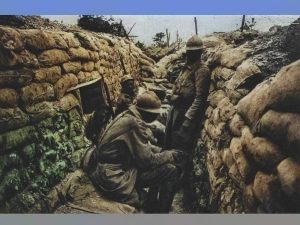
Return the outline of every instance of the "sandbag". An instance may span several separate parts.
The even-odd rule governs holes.
[[[63,97],[55,104],[58,109],[58,111],[62,112],[66,112],[74,108],[75,107],[80,105],[78,99],[72,94],[68,94]]]
[[[236,184],[241,188],[243,188],[245,186],[245,182],[242,176],[241,175],[239,170],[235,162],[230,168],[228,172],[229,177],[233,180],[235,184]]]
[[[77,85],[78,84],[78,80],[76,76],[73,74],[66,74],[55,83],[54,88],[56,95],[56,97],[58,100],[62,98],[65,94],[68,89]]]
[[[235,71],[231,69],[224,67],[219,66],[213,70],[212,73],[212,80],[218,81],[221,80],[228,80],[234,75]]]
[[[64,63],[70,60],[70,58],[68,54],[65,51],[56,49],[50,49],[52,50],[47,50],[41,53],[38,57],[38,59],[41,65],[46,66],[52,66]]]
[[[234,74],[228,82],[227,87],[229,89],[235,90],[237,88],[242,84],[248,79],[254,76],[260,76],[261,74],[261,72],[258,66],[253,63],[250,59],[243,61],[241,65],[237,68]]]
[[[54,90],[52,85],[48,83],[31,83],[30,85],[26,86],[21,89],[20,94],[21,98],[25,105],[29,104],[28,105],[36,103],[43,101],[48,101],[53,99],[54,97]]]
[[[61,77],[61,67],[59,66],[53,66],[55,67],[46,68],[42,68],[35,71],[35,81],[40,82],[47,82],[53,84]]]
[[[262,137],[256,137],[254,138],[250,138],[246,139],[246,144],[245,153],[249,156],[261,167],[265,168],[270,169],[275,166],[279,164],[278,163],[284,159],[284,155],[280,152],[280,150],[278,146],[267,139]]]
[[[280,109],[280,111],[298,112],[300,109],[299,105],[300,97],[300,60],[299,60],[281,69],[274,78],[263,82],[255,88],[245,97],[238,103],[238,111],[243,117],[249,125],[254,126],[259,119],[267,110],[272,109]]]
[[[26,126],[26,127],[0,134],[0,144],[1,148],[0,149],[0,153],[3,154],[7,152],[12,149],[15,149],[22,146],[23,145],[27,144],[31,141],[32,142],[36,141],[36,137],[35,128],[32,126]]]
[[[228,97],[225,97],[219,102],[217,106],[220,110],[219,113],[221,121],[226,122],[232,118],[236,112],[236,108],[235,107],[230,101]]]
[[[242,133],[242,132],[243,127],[244,129],[245,123],[238,113],[236,113],[231,120],[229,124],[229,126],[231,133],[235,136],[240,137]]]
[[[31,105],[26,106],[25,109],[28,114],[28,115],[30,118],[31,123],[36,123],[44,119],[53,117],[54,116],[58,113],[57,112],[55,109],[53,102],[49,102],[46,101],[42,102]]]
[[[10,50],[17,50],[22,48],[23,46],[23,44],[21,36],[19,32],[15,29],[8,27],[6,27],[0,26],[0,45],[4,47],[3,48]]]
[[[265,210],[270,213],[279,212],[284,212],[283,208],[283,204],[281,201],[280,185],[278,179],[275,175],[271,174],[266,174],[260,171],[258,171],[255,177],[253,187],[253,191],[256,198],[260,203],[262,203]]]
[[[30,29],[32,30],[21,30],[22,39],[23,39],[27,47],[32,48],[30,49],[44,50],[51,49],[56,47],[56,43],[51,34],[46,32],[42,30],[34,29]]]
[[[18,94],[14,89],[6,88],[0,88],[0,107],[4,108],[7,107],[16,107],[18,104],[18,98],[19,98]]]
[[[260,135],[265,136],[277,143],[285,149],[290,150],[294,152],[300,152],[300,131],[299,133],[300,125],[300,115],[295,113],[286,113],[278,112],[270,110],[263,115],[256,127],[255,132]]]
[[[300,195],[300,165],[296,161],[291,158],[288,158],[284,160],[277,166],[277,169],[279,180],[281,184],[281,187],[285,194],[289,196],[294,196],[299,199]]]
[[[242,146],[240,138],[233,138],[231,141],[230,145],[230,149],[232,153],[234,161],[235,161],[238,169],[244,182],[247,182],[252,173],[251,168],[251,166],[248,161],[243,151],[243,146]]]
[[[243,202],[245,209],[247,213],[255,213],[258,203],[254,195],[253,190],[253,184],[250,184],[246,186],[243,191]]]
[[[223,99],[226,97],[226,93],[222,90],[217,90],[217,91],[212,93],[208,96],[208,100],[209,104],[213,107],[217,107],[218,103]]]
[[[95,63],[91,61],[87,62],[82,63],[82,67],[83,71],[90,72],[94,70]]]
[[[62,66],[63,70],[67,73],[75,73],[75,74],[79,72],[81,70],[82,66],[80,61],[77,61],[73,62],[68,62],[63,64]]]
[[[28,115],[23,112],[20,108],[16,107],[14,108],[0,108],[0,132],[4,132],[18,128],[26,125],[29,123],[29,119]]]
[[[81,47],[77,47],[79,48],[70,48],[68,52],[69,55],[72,60],[90,60],[90,56],[88,50],[85,49]]]

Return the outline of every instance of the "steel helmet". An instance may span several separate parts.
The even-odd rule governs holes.
[[[188,40],[186,44],[186,50],[198,50],[203,49],[203,43],[201,39],[200,39],[198,35],[195,35],[190,38]]]
[[[122,77],[121,78],[121,83],[125,83],[123,82],[130,80],[134,80],[134,78],[129,74],[127,74]]]
[[[159,114],[161,111],[161,102],[157,95],[152,91],[146,91],[141,94],[142,95],[137,96],[136,101],[136,108],[143,111],[151,113]]]

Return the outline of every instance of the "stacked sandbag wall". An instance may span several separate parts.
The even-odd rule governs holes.
[[[116,103],[120,90],[120,78],[126,73],[131,73],[138,80],[141,65],[152,63],[140,50],[127,40],[103,34],[77,30],[67,32],[59,31],[52,31],[33,29],[29,30],[13,29],[8,27],[0,26],[0,166],[0,204],[1,212],[47,212],[47,206],[45,196],[50,189],[65,177],[67,173],[79,167],[82,157],[86,150],[92,147],[92,143],[86,137],[82,109],[80,102],[79,91],[68,92],[68,89],[103,76],[109,88],[112,101]]]
[[[196,202],[200,213],[209,208],[210,212],[233,213],[263,213],[286,212],[299,212],[299,177],[300,169],[298,148],[299,142],[298,136],[299,94],[300,61],[292,62],[289,52],[278,44],[282,34],[273,33],[256,36],[251,40],[236,44],[222,41],[217,45],[207,48],[205,58],[212,71],[212,82],[208,99],[208,106],[203,126],[195,153],[194,160],[194,181],[193,186]],[[209,194],[202,190],[206,181],[209,185]],[[275,54],[277,58],[272,58]],[[238,35],[242,35],[239,31]]]

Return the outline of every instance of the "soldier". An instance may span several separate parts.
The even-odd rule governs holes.
[[[190,157],[195,146],[202,118],[206,109],[206,103],[209,91],[211,78],[210,79],[211,73],[208,67],[201,61],[201,57],[203,50],[203,44],[200,38],[196,34],[187,41],[186,48],[186,62],[183,69],[174,84],[171,98],[170,99],[171,107],[168,115],[166,127],[165,148],[177,148],[185,151],[190,154]]]
[[[117,102],[116,115],[117,115],[124,111],[128,109],[130,105],[132,105],[135,98],[137,94],[137,88],[135,84],[135,82],[132,76],[128,74],[126,75],[124,75],[121,79],[121,94]]]
[[[160,112],[161,102],[154,92],[147,91],[137,97],[136,105],[129,106],[129,109],[117,116],[107,127],[96,149],[91,154],[90,159],[86,160],[87,164],[85,168],[95,186],[99,188],[103,194],[114,200],[140,208],[141,207],[140,198],[138,192],[145,187],[149,187],[160,186],[160,195],[158,201],[158,212],[163,213],[168,213],[172,204],[178,179],[177,167],[173,164],[180,164],[185,161],[183,152],[176,150],[168,150],[161,152],[162,149],[150,143],[151,133],[146,123],[151,123],[156,119]]]

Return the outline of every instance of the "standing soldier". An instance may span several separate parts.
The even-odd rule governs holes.
[[[203,44],[200,38],[196,34],[187,41],[186,48],[186,62],[184,67],[178,78],[177,78],[173,87],[173,92],[170,99],[171,107],[169,112],[166,126],[165,147],[166,149],[171,148],[177,148],[186,151],[191,156],[192,152],[195,147],[201,124],[201,121],[204,115],[206,108],[206,103],[209,91],[211,79],[211,73],[208,67],[201,61],[201,57],[203,50]]]
[[[91,153],[87,154],[84,165],[85,169],[89,175],[95,186],[101,190],[103,194],[117,201],[129,204],[136,207],[140,207],[140,203],[138,191],[145,187],[160,187],[160,195],[157,200],[159,204],[157,210],[161,213],[168,213],[171,207],[176,188],[178,177],[177,169],[175,165],[180,165],[185,161],[183,152],[176,150],[168,150],[161,152],[162,149],[150,143],[151,136],[146,124],[154,121],[160,113],[161,102],[154,92],[147,91],[137,97],[136,105],[129,106],[129,109],[117,116],[107,127],[96,149]],[[152,198],[151,194],[148,198]]]
[[[117,102],[117,106],[115,115],[117,115],[124,111],[128,109],[130,105],[132,105],[135,98],[137,94],[137,88],[135,84],[135,82],[132,76],[128,74],[126,75],[124,75],[121,79],[121,93],[119,98]]]

